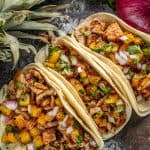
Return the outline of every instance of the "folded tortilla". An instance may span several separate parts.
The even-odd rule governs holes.
[[[33,147],[33,144],[36,149],[40,147],[49,146],[49,149],[54,148],[60,149],[67,147],[73,149],[81,148],[98,149],[103,149],[103,141],[94,123],[90,121],[89,117],[90,118],[84,110],[82,110],[82,115],[89,120],[87,123],[86,119],[82,120],[73,108],[68,102],[67,98],[59,87],[55,82],[55,79],[52,80],[48,77],[52,75],[49,72],[47,76],[47,70],[39,64],[31,64],[28,65],[18,73],[16,74],[14,78],[9,84],[7,88],[3,88],[0,93],[1,100],[0,106],[0,110],[2,114],[0,118],[0,126],[1,128],[0,135],[2,142],[0,142],[0,148],[3,150],[7,148],[9,150],[13,149],[16,150],[24,149]],[[16,109],[12,110],[13,108],[8,102],[10,103],[10,99],[16,100],[16,97],[18,101],[18,105]],[[34,136],[35,132],[34,128],[40,130],[41,134]],[[39,146],[39,140],[42,135],[43,141],[42,146]],[[79,109],[82,109],[82,107],[78,104],[76,104]],[[43,123],[44,116],[47,119],[45,123]],[[44,103],[46,101],[51,104],[45,105]],[[5,97],[9,93],[9,99]],[[24,111],[27,114],[24,117]],[[32,142],[31,135],[33,139]],[[38,141],[38,144],[35,142]],[[26,94],[24,96],[22,94]],[[37,112],[40,111],[40,113]]]
[[[150,65],[149,53],[150,35],[137,30],[123,22],[122,20],[115,16],[111,14],[107,13],[97,13],[90,16],[85,19],[75,30],[72,35],[72,39],[74,40],[74,44],[81,47],[85,50],[89,52],[91,57],[96,60],[99,65],[104,68],[107,73],[112,79],[115,84],[128,99],[136,113],[140,116],[145,116],[150,114],[150,99],[149,90],[150,86],[149,81],[150,72],[149,63]],[[90,42],[89,36],[96,36],[95,40],[99,38],[99,42],[97,42],[97,49],[93,48],[91,43],[87,44],[86,42]],[[118,49],[118,40],[122,44]],[[112,52],[107,52],[112,45]],[[139,82],[136,86],[136,82],[138,77]],[[144,48],[143,46],[144,41],[146,46]],[[96,32],[96,28],[101,27]],[[87,28],[92,25],[91,29]],[[126,65],[126,60],[129,61]],[[117,29],[111,29],[115,27]],[[85,42],[85,39],[89,41]],[[145,61],[142,63],[139,61]],[[138,37],[134,36],[137,35]],[[116,40],[115,38],[116,35]]]
[[[55,81],[63,91],[66,96],[68,96],[68,100],[70,104],[78,113],[83,120],[87,119],[82,115],[81,109],[79,109],[75,103],[78,103],[87,113],[93,120],[96,124],[104,140],[106,140],[112,137],[118,133],[126,125],[129,120],[131,116],[132,110],[130,105],[123,94],[104,70],[90,55],[89,53],[84,50],[80,47],[75,46],[72,39],[68,37],[62,37],[57,39],[53,46],[54,47],[49,47],[49,55],[48,53],[48,49],[44,48],[39,52],[35,58],[36,62],[42,62],[47,69],[48,72],[45,74],[51,73],[50,79],[57,78]],[[76,99],[73,101],[70,93]]]

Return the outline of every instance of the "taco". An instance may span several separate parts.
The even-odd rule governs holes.
[[[128,98],[134,109],[139,116],[145,116],[150,114],[150,55],[150,35],[139,31],[131,27],[115,16],[107,13],[98,13],[90,16],[81,23],[75,30],[72,35],[75,45],[80,45],[85,50],[91,53],[91,56],[95,58],[95,59],[99,58],[100,61],[97,61],[105,70],[117,85],[117,86],[121,84],[124,87],[120,90],[125,93],[126,97]],[[104,68],[104,64],[107,65]]]
[[[0,121],[0,125],[1,129],[0,134],[1,139],[0,146],[1,150],[27,150],[42,150],[56,150],[61,149],[59,150],[69,149],[73,150],[82,149],[88,149],[92,150],[97,149],[102,149],[103,145],[103,141],[97,129],[93,123],[88,123],[97,131],[96,135],[77,114],[70,105],[60,89],[54,82],[54,81],[49,79],[46,74],[42,72],[43,68],[37,64],[30,64],[22,70],[15,75],[14,79],[9,82],[7,89],[5,93],[6,97],[4,98],[1,94],[2,102],[1,100],[0,109],[1,114]],[[83,115],[88,118],[88,117],[84,111],[82,111]],[[4,89],[1,93],[3,93]],[[90,122],[90,118],[88,121]]]
[[[70,94],[64,91],[67,89],[69,89],[76,99],[76,100],[95,122],[100,133],[104,140],[111,138],[115,135],[126,125],[130,118],[132,110],[130,105],[126,99],[112,81],[111,79],[99,65],[89,56],[87,52],[80,48],[78,48],[71,42],[71,38],[67,37],[62,37],[57,39],[53,46],[49,46],[48,49],[43,49],[37,54],[36,61],[41,61],[45,60],[43,63],[45,67],[47,67],[49,72],[54,73],[52,74],[60,80],[56,83],[62,88],[66,95]],[[79,114],[82,119],[85,118],[81,116],[82,114],[78,108],[74,108]],[[45,51],[49,51],[49,53]],[[72,105],[73,108],[73,104]]]

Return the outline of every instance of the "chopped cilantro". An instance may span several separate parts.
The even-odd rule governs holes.
[[[97,88],[91,91],[92,96],[97,96],[100,92]]]
[[[6,132],[17,132],[18,130],[19,129],[15,126],[11,125],[7,125],[6,128]]]
[[[128,46],[127,50],[129,53],[130,54],[135,54],[141,52],[142,52],[140,46],[134,45],[130,45],[132,46]]]
[[[68,68],[68,63],[64,61],[60,60],[56,63],[56,69],[55,67],[56,71],[62,71],[67,68]]]
[[[82,33],[84,34],[83,35],[87,37],[92,33],[90,31],[86,31]]]
[[[134,57],[136,58],[132,58],[133,62],[137,64],[138,63],[140,62],[140,58],[138,57]]]
[[[85,92],[85,90],[83,89],[81,89],[80,88],[79,93],[84,94]]]
[[[81,127],[82,126],[78,123],[80,122],[75,121],[74,126],[75,129],[80,129]]]
[[[49,56],[52,52],[57,51],[58,51],[58,48],[56,47],[51,46],[53,45],[49,45]]]
[[[22,82],[16,81],[16,87],[20,89],[23,89],[24,88],[24,84]]]
[[[111,43],[104,43],[103,45],[96,49],[92,49],[95,51],[99,53],[103,52],[107,53],[116,52],[118,48]]]
[[[65,144],[65,150],[70,150],[70,148],[68,144]]]
[[[130,76],[131,78],[134,74],[134,73],[130,68],[128,72]]]
[[[119,105],[115,107],[115,112],[120,112],[124,111],[124,105]]]
[[[147,47],[143,49],[144,55],[150,55],[150,46],[148,47]]]
[[[85,102],[86,106],[90,106],[90,102],[86,102],[86,104]]]
[[[148,68],[147,64],[144,64],[142,67],[142,72],[143,74],[147,74]]]
[[[109,95],[111,92],[111,88],[110,87],[102,86],[101,85],[100,90],[103,95]]]
[[[23,100],[26,101],[28,98],[29,94],[27,93],[26,92],[23,96]]]
[[[84,78],[80,78],[79,80],[80,82],[84,82],[87,78],[85,76]]]
[[[38,150],[44,150],[44,147],[42,146],[38,148],[36,149]]]
[[[76,140],[78,144],[82,143],[83,139],[83,138],[80,134],[76,139]]]

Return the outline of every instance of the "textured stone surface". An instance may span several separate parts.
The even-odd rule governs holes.
[[[149,116],[145,118],[140,118],[133,114],[131,119],[128,124],[118,135],[111,139],[105,142],[105,150],[149,150],[150,148],[150,116]],[[48,1],[44,3],[46,4],[50,3],[57,4],[68,3],[72,3],[72,8],[64,10],[64,14],[66,14],[65,18],[60,20],[58,19],[53,22],[58,25],[63,31],[63,32],[70,33],[73,29],[74,27],[78,25],[79,22],[87,16],[97,12],[102,12],[102,11],[114,13],[107,5],[103,4],[102,5],[98,2],[95,0],[46,0]],[[12,77],[16,70],[20,69],[21,68],[27,64],[33,62],[33,55],[22,52],[21,53],[21,58],[18,65],[14,71],[11,70],[11,64],[5,64],[1,62],[0,63],[0,87],[5,83],[7,83]],[[40,44],[38,42],[34,42],[34,45],[38,48]],[[26,42],[30,42],[32,41],[28,41]]]

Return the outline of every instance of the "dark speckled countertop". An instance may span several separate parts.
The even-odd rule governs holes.
[[[111,139],[105,142],[105,150],[149,150],[150,148],[150,116],[148,116],[144,118],[139,118],[133,111],[133,114],[128,124],[118,135]],[[59,20],[55,20],[54,23],[58,25],[64,32],[69,33],[73,30],[74,27],[78,25],[80,21],[89,15],[90,15],[97,12],[107,12],[114,13],[114,12],[108,5],[104,4],[100,4],[98,1],[94,0],[48,0],[44,3],[46,4],[50,3],[55,4],[71,3],[73,4],[72,8],[67,9],[62,12],[66,15],[65,18]],[[34,56],[30,54],[24,53],[26,52],[21,52],[21,58],[15,70],[11,70],[11,63],[7,64],[0,62],[0,87],[11,79],[13,75],[16,71],[24,66],[29,63],[33,62],[33,60]],[[32,42],[38,49],[41,44],[40,45],[38,41],[27,41],[28,42]]]

